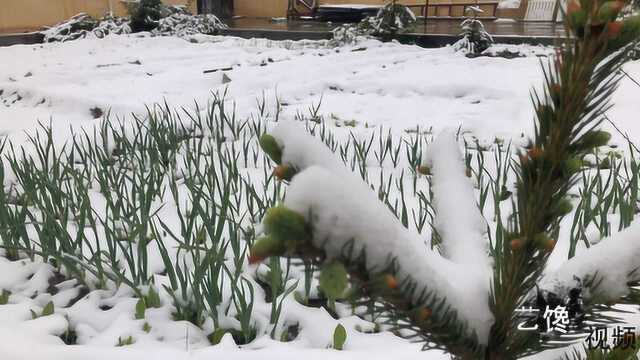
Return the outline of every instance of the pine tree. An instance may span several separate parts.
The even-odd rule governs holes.
[[[424,249],[424,264],[412,263],[421,257],[410,243],[410,237],[389,216],[369,219],[379,231],[388,231],[399,239],[378,238],[381,244],[368,241],[370,223],[363,219],[363,214],[377,214],[374,204],[365,200],[367,187],[354,185],[359,192],[355,199],[348,199],[341,183],[357,183],[352,174],[334,161],[327,149],[309,139],[299,140],[300,134],[288,136],[291,131],[276,131],[261,141],[279,166],[287,165],[294,169],[285,203],[267,214],[267,235],[270,240],[284,239],[281,245],[268,244],[272,254],[301,258],[305,261],[330,264],[341,263],[347,271],[354,303],[368,305],[372,315],[384,312],[395,329],[410,330],[429,347],[442,348],[458,358],[496,360],[513,359],[569,342],[568,337],[542,338],[538,332],[520,332],[517,327],[524,321],[540,321],[521,317],[517,310],[525,305],[540,309],[552,304],[567,304],[574,307],[582,289],[599,296],[584,297],[579,307],[594,323],[612,321],[604,312],[612,310],[612,304],[629,300],[629,296],[601,293],[598,275],[582,279],[581,287],[568,287],[565,293],[538,290],[549,253],[554,249],[560,221],[572,208],[566,195],[580,171],[575,160],[608,142],[610,135],[598,129],[620,79],[619,72],[640,35],[640,17],[617,18],[623,3],[606,1],[574,0],[568,4],[565,27],[575,37],[558,47],[556,55],[543,67],[544,87],[541,92],[534,91],[532,97],[536,116],[534,136],[514,164],[517,174],[512,223],[499,225],[496,238],[486,255],[475,239],[457,239],[444,233],[441,253]],[[445,274],[438,272],[442,266],[457,270],[466,269],[465,276],[472,280],[468,289],[486,315],[463,307]],[[447,178],[464,176],[464,170],[450,172],[442,163],[449,160],[433,158],[433,164],[424,164],[436,177],[446,172]],[[449,151],[458,151],[452,137],[443,136],[436,141],[439,148]],[[566,356],[615,359],[619,356],[594,352],[578,353]],[[474,257],[484,257],[492,266],[493,274],[483,274]],[[318,227],[333,223],[349,224],[344,234]],[[639,274],[631,269],[622,286],[630,286],[640,282]],[[465,225],[473,227],[476,221],[456,219],[446,230]],[[301,148],[311,152],[328,152],[327,156],[311,155],[301,164]],[[397,256],[390,244],[397,245],[409,259]],[[252,258],[259,259],[269,253],[256,248]],[[360,212],[346,220],[345,209]],[[484,288],[480,276],[485,276],[490,284]],[[407,269],[422,269],[424,273],[414,273]],[[460,252],[460,245],[474,247]],[[465,252],[472,252],[472,259],[465,258]],[[484,304],[484,291],[489,302]],[[584,331],[576,323],[577,332]],[[288,151],[297,151],[289,157]]]

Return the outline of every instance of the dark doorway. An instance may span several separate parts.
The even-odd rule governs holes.
[[[231,18],[233,15],[233,0],[197,0],[198,13],[203,14],[214,14],[221,18]]]

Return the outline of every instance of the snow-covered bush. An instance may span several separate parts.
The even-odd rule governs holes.
[[[640,43],[638,43],[632,51],[631,54],[631,58],[634,60],[640,60]]]
[[[164,5],[164,3],[161,7],[161,18],[163,18],[168,17],[172,15],[179,14],[190,15],[191,13],[188,8],[184,5]]]
[[[128,9],[130,16],[130,25],[132,32],[150,31],[154,29],[158,26],[158,22],[162,16],[162,4],[161,0],[139,0],[139,2],[128,3]]]
[[[394,35],[403,32],[408,31],[416,21],[415,15],[411,9],[404,5],[398,3],[397,0],[392,0],[383,7],[374,18],[368,20],[374,35],[380,36],[385,35]]]
[[[171,35],[180,37],[197,34],[206,34],[210,35],[218,33],[220,29],[225,29],[227,26],[218,18],[212,14],[193,15],[181,13],[176,13],[159,20],[158,25],[152,32],[152,34],[159,35]]]
[[[336,45],[349,44],[356,42],[359,37],[366,37],[370,36],[383,37],[389,37],[399,33],[409,31],[416,20],[415,14],[406,6],[397,3],[397,1],[393,0],[380,9],[375,16],[365,18],[357,24],[346,24],[336,28],[333,31],[333,41]]]
[[[461,24],[462,32],[461,34],[462,38],[454,44],[454,48],[460,51],[462,51],[470,55],[476,55],[480,54],[490,47],[493,42],[493,39],[490,34],[486,31],[482,22],[478,18],[478,14],[482,12],[481,8],[474,6],[467,8],[466,10],[473,15],[464,19]]]
[[[43,32],[45,42],[73,40],[86,37],[95,27],[97,23],[97,21],[88,15],[83,13],[76,15],[64,22],[44,31]]]
[[[124,18],[110,17],[106,17],[100,20],[95,19],[86,14],[81,13],[62,23],[54,26],[42,32],[43,33],[45,42],[64,42],[88,37],[103,38],[110,34],[127,34],[131,32],[128,20]]]
[[[105,17],[99,20],[95,19],[85,13],[79,14],[64,22],[54,26],[42,32],[45,42],[68,41],[88,37],[103,38],[110,34],[127,34],[132,33],[132,24],[134,19],[114,17]],[[213,14],[191,15],[183,6],[163,6],[161,8],[161,18],[155,22],[155,27],[149,32],[153,36],[177,36],[182,37],[197,34],[216,34],[227,27],[222,21]]]
[[[103,38],[108,35],[113,34],[117,35],[128,34],[132,32],[128,19],[120,17],[115,17],[107,16],[98,21],[97,25],[92,31],[93,35],[98,38]]]
[[[364,19],[358,24],[345,24],[338,27],[332,30],[332,38],[331,43],[335,46],[340,46],[348,44],[352,44],[357,43],[358,39],[373,36],[373,32],[369,22],[371,18],[369,17]]]

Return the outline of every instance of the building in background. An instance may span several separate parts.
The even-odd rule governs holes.
[[[556,0],[458,0],[422,0],[400,0],[399,3],[410,6],[417,15],[424,15],[424,6],[429,5],[428,16],[447,18],[448,17],[459,17],[463,16],[464,5],[471,5],[479,2],[481,8],[494,17],[523,19],[528,4],[533,2],[548,1],[554,3]],[[387,2],[386,0],[234,0],[234,15],[250,17],[286,17],[291,10],[291,6],[304,13],[305,9],[321,6],[335,5],[340,6],[352,5],[356,6],[369,5],[381,6]]]
[[[110,14],[117,16],[127,16],[126,3],[138,0],[0,0],[0,33],[36,31],[46,26],[53,25],[80,13],[86,13],[97,18]],[[318,7],[351,5],[356,6],[382,6],[386,0],[162,0],[166,4],[186,6],[192,13],[212,13],[223,19],[235,16],[263,18],[281,18],[293,14],[310,14]],[[559,0],[400,0],[400,3],[407,5],[418,15],[424,15],[425,4],[428,4],[428,16],[447,18],[464,16],[464,7],[480,2],[480,6],[489,17],[500,18],[527,19],[526,13],[537,14],[535,20],[543,20]]]

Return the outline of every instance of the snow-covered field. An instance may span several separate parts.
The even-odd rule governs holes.
[[[348,141],[351,132],[358,140],[389,131],[394,142],[409,141],[417,129],[428,138],[444,129],[460,129],[468,140],[477,138],[483,146],[512,141],[518,147],[532,131],[533,113],[528,94],[541,83],[540,61],[550,49],[523,47],[518,48],[531,56],[513,59],[481,57],[470,60],[449,48],[429,49],[369,40],[350,47],[332,48],[321,42],[279,42],[221,37],[196,36],[191,41],[170,37],[111,36],[100,40],[92,39],[42,45],[0,48],[0,134],[19,146],[41,124],[51,124],[56,145],[71,141],[73,132],[90,129],[104,121],[99,113],[110,113],[110,119],[130,121],[132,113],[144,118],[147,106],[162,103],[194,113],[195,104],[205,109],[212,93],[226,93],[226,109],[241,119],[256,119],[270,129],[277,120],[307,119],[307,123],[323,122],[339,141]],[[300,334],[291,342],[272,341],[267,330],[271,308],[261,290],[256,292],[254,313],[261,331],[253,342],[239,349],[227,334],[217,346],[209,346],[208,333],[186,321],[173,321],[170,295],[161,293],[162,307],[146,311],[145,320],[135,319],[133,315],[137,300],[129,289],[94,290],[69,309],[63,306],[80,294],[74,279],[57,285],[56,295],[49,292],[53,267],[42,263],[10,262],[0,256],[0,288],[13,292],[8,305],[0,305],[0,359],[129,359],[142,358],[173,359],[206,359],[220,357],[243,359],[291,359],[303,357],[310,359],[432,359],[449,358],[438,351],[420,352],[421,344],[412,344],[386,331],[371,334],[372,324],[350,314],[348,305],[336,309],[342,317],[335,320],[325,309],[302,306],[290,296],[284,302],[282,319],[299,324]],[[628,79],[623,79],[608,117],[633,140],[640,140],[640,88]],[[339,322],[347,328],[348,338],[344,351],[328,349],[334,329]],[[386,169],[399,178],[399,168],[383,165],[368,169],[372,183],[383,186]],[[266,166],[264,161],[244,161],[243,176],[259,178]],[[552,257],[551,269],[557,268],[567,253],[568,233]],[[68,347],[57,337],[73,326],[80,345]],[[39,313],[50,300],[56,304],[56,314],[32,320],[31,309]],[[626,72],[640,80],[640,61],[625,65]],[[623,136],[604,124],[612,132],[614,145],[627,145]],[[258,267],[242,269],[254,285]],[[228,327],[238,326],[233,314],[221,318]],[[133,345],[114,347],[119,339],[136,338]],[[159,256],[149,261],[152,269],[163,269]],[[93,189],[90,197],[101,206],[104,199]],[[403,147],[400,162],[411,162]],[[440,206],[443,213],[455,214],[457,210]],[[488,204],[483,214],[493,214],[493,204]],[[211,330],[213,324],[205,322],[202,328]],[[142,330],[146,320],[152,331]],[[431,236],[427,225],[423,236]],[[178,224],[177,218],[165,221]]]
[[[199,36],[200,44],[170,37],[144,38],[114,36],[103,40],[87,40],[31,46],[16,46],[0,49],[0,96],[3,133],[32,128],[37,121],[53,121],[57,128],[65,128],[67,124],[83,125],[92,121],[91,108],[98,107],[119,116],[144,112],[144,105],[167,101],[171,106],[191,106],[194,101],[205,104],[211,91],[222,91],[226,86],[241,118],[256,110],[256,102],[266,95],[269,106],[274,107],[276,94],[283,104],[283,116],[290,116],[322,101],[320,111],[341,121],[356,120],[360,126],[388,126],[400,131],[417,127],[432,127],[436,133],[441,128],[461,126],[487,141],[494,137],[518,137],[531,131],[532,115],[529,94],[532,87],[540,83],[539,57],[533,56],[515,59],[485,58],[468,59],[449,48],[431,49],[372,41],[349,48],[329,49],[316,42],[302,43]],[[610,112],[610,118],[633,137],[639,138],[640,127],[633,115],[638,111],[638,88],[628,79],[624,79],[615,99],[616,107]],[[640,64],[636,62],[624,68],[631,74],[640,74]],[[550,50],[530,49],[531,53],[548,54]],[[204,74],[204,70],[233,69]],[[232,82],[223,83],[223,72]]]

